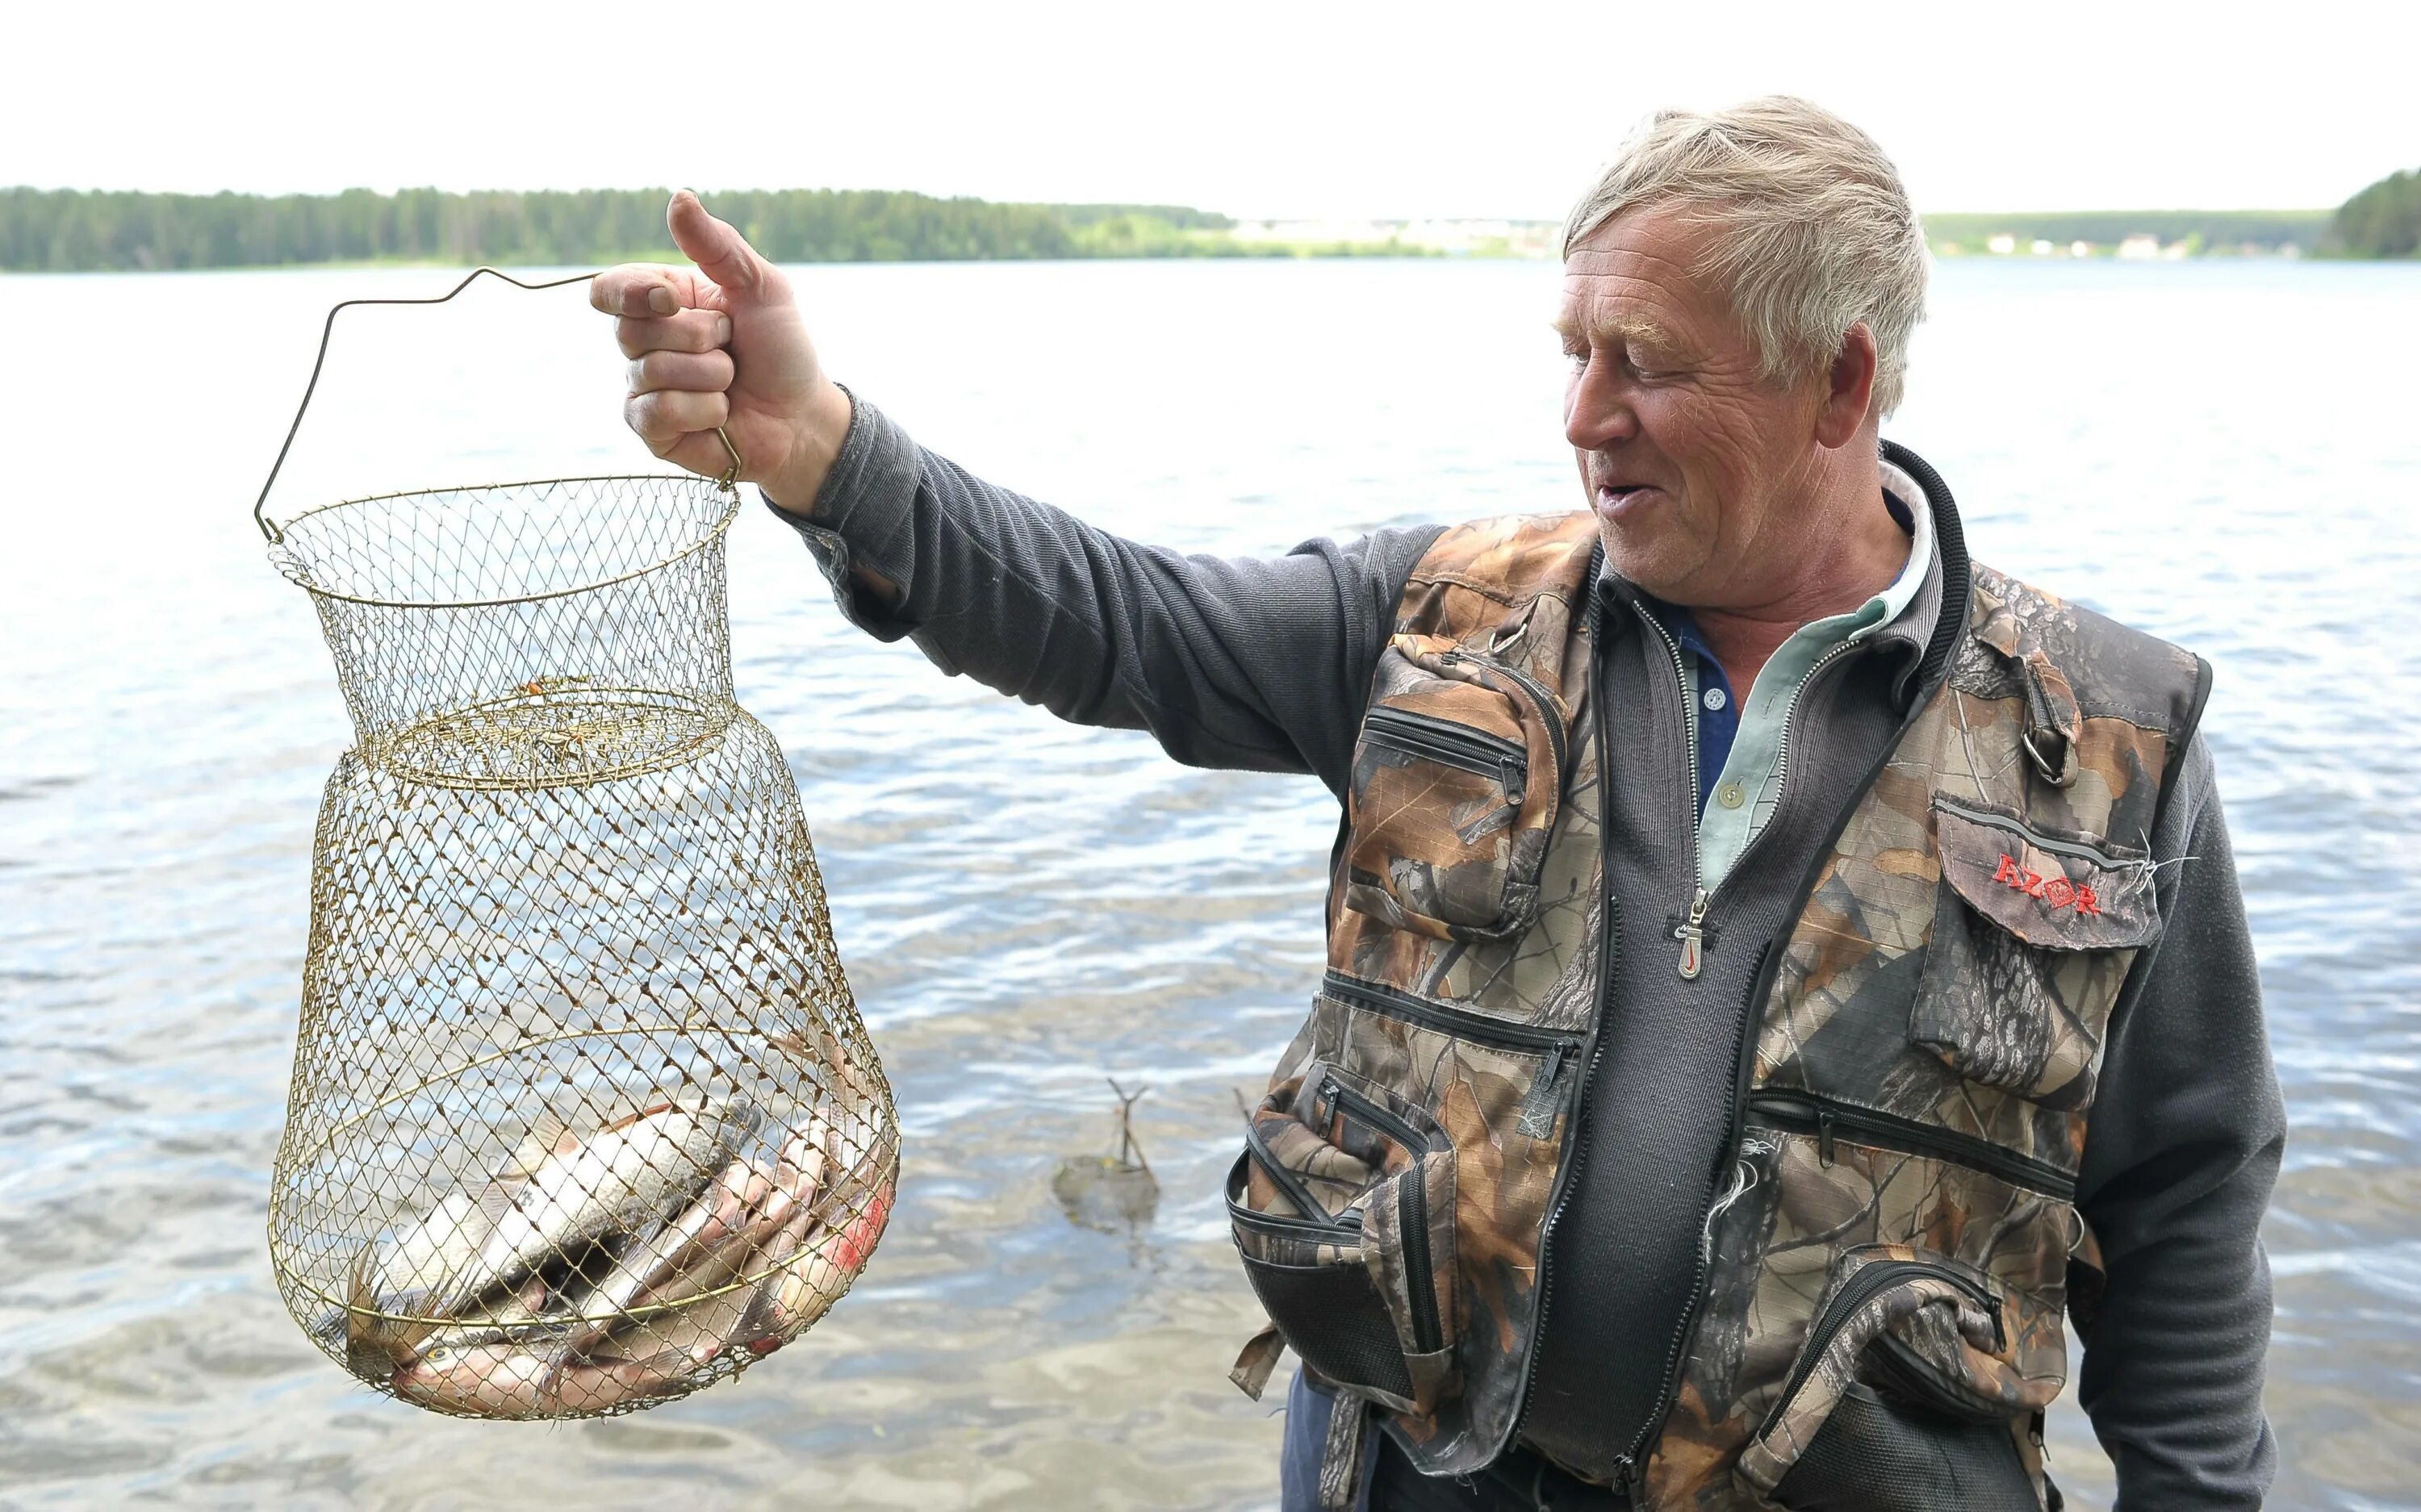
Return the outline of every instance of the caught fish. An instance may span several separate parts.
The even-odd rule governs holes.
[[[751,1104],[706,1101],[695,1105],[661,1104],[578,1142],[568,1150],[560,1143],[539,1161],[519,1188],[491,1188],[482,1204],[493,1225],[476,1258],[456,1281],[439,1312],[462,1313],[484,1294],[554,1263],[570,1260],[589,1245],[617,1234],[646,1234],[707,1183],[756,1125],[758,1115]]]
[[[814,1218],[827,1163],[817,1131],[802,1129],[788,1135],[769,1166],[760,1158],[733,1162],[688,1210],[655,1233],[633,1244],[617,1260],[616,1271],[579,1305],[588,1322],[568,1341],[576,1353],[612,1346],[606,1337],[637,1326],[671,1326],[675,1319],[719,1304],[718,1289],[771,1274],[794,1250]]]
[[[354,1263],[344,1317],[347,1363],[357,1374],[377,1380],[410,1361],[437,1328],[432,1316],[445,1310],[439,1304],[459,1295],[462,1283],[495,1234],[496,1215],[545,1161],[577,1153],[581,1141],[560,1118],[544,1114],[482,1188],[450,1193],[415,1223],[373,1243]]]
[[[495,1197],[459,1191],[446,1196],[413,1226],[375,1242],[355,1261],[346,1309],[347,1362],[356,1374],[371,1379],[383,1377],[413,1357],[435,1325],[428,1320],[434,1300],[450,1292],[459,1278],[476,1259],[494,1229],[491,1212]]]
[[[764,1326],[756,1320],[765,1310],[759,1290],[731,1290],[682,1307],[671,1308],[617,1325],[590,1354],[568,1356],[550,1384],[549,1393],[564,1412],[601,1411],[633,1401],[679,1389],[730,1348],[761,1333]]]
[[[681,1214],[623,1248],[595,1287],[579,1298],[577,1311],[587,1322],[570,1341],[574,1350],[585,1350],[599,1341],[643,1295],[666,1286],[691,1267],[706,1265],[734,1234],[746,1228],[773,1188],[773,1177],[755,1161],[733,1161]]]
[[[557,1369],[557,1360],[514,1344],[493,1343],[462,1348],[439,1347],[395,1369],[390,1384],[397,1395],[432,1409],[457,1414],[506,1419],[525,1419],[552,1415],[558,1402],[551,1391]]]
[[[886,1179],[865,1208],[839,1230],[825,1226],[820,1217],[787,1231],[774,1252],[779,1269],[768,1284],[758,1334],[742,1342],[757,1354],[771,1352],[820,1319],[847,1289],[870,1255],[887,1222],[893,1199],[893,1184]]]

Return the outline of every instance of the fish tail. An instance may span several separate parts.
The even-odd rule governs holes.
[[[388,1317],[370,1278],[370,1253],[367,1248],[355,1260],[349,1279],[345,1324],[348,1365],[367,1380],[387,1378],[414,1362],[433,1328],[429,1323]]]

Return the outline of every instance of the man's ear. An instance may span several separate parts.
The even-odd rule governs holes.
[[[1823,404],[1817,418],[1816,440],[1828,449],[1837,449],[1848,444],[1864,431],[1873,401],[1873,388],[1879,364],[1879,351],[1871,330],[1864,321],[1853,324],[1843,336],[1839,350],[1829,367]]]

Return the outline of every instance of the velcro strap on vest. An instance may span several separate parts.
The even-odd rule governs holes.
[[[1364,1401],[1340,1392],[1331,1417],[1319,1473],[1318,1504],[1323,1512],[1351,1512],[1359,1500],[1362,1489],[1365,1434],[1370,1409]]]
[[[1229,1374],[1229,1380],[1256,1402],[1260,1399],[1267,1382],[1285,1348],[1285,1341],[1274,1322],[1266,1322],[1242,1348]]]

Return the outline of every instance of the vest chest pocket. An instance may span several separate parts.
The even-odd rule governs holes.
[[[2138,949],[2156,942],[2162,929],[2147,855],[2080,834],[2041,827],[2010,813],[1938,797],[1933,805],[1943,879],[1926,961],[1912,1014],[1910,1037],[1969,1080],[2007,1090],[2047,1107],[2072,1112],[2090,1103],[2109,1014]]]
[[[1479,942],[1507,939],[1527,928],[1537,914],[1540,871],[1558,808],[1566,757],[1566,715],[1559,699],[1530,677],[1434,637],[1398,634],[1382,657],[1351,775],[1345,904],[1394,926],[1439,939]]]
[[[1247,1149],[1230,1175],[1227,1194],[1234,1236],[1248,1279],[1271,1319],[1301,1358],[1321,1377],[1402,1412],[1428,1413],[1454,1383],[1454,1159],[1449,1141],[1425,1112],[1360,1079],[1318,1063],[1272,1090],[1247,1125]]]

